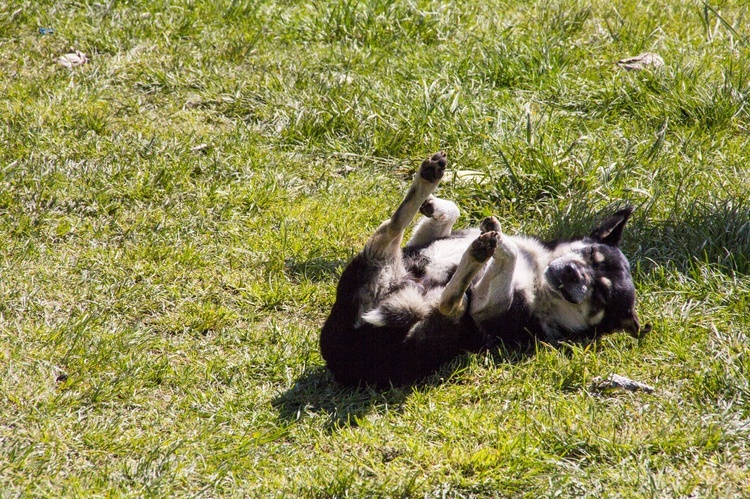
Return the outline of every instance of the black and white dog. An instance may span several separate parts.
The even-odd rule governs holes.
[[[320,347],[327,366],[339,382],[352,385],[367,384],[383,386],[411,383],[435,371],[440,365],[466,352],[475,352],[499,342],[512,346],[528,345],[537,339],[554,344],[567,340],[596,337],[621,329],[638,336],[640,329],[635,309],[635,290],[628,261],[617,246],[633,207],[627,207],[607,218],[586,237],[560,241],[543,241],[530,237],[504,235],[495,217],[485,218],[479,229],[451,230],[460,213],[454,203],[431,196],[446,170],[446,154],[438,153],[423,162],[399,208],[375,232],[342,273],[333,307],[321,331]],[[419,210],[425,216],[415,228],[411,238],[402,249],[403,233]]]

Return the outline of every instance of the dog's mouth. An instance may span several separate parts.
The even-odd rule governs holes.
[[[585,300],[587,288],[585,285],[581,286],[572,292],[563,284],[560,284],[556,286],[550,286],[551,290],[569,303],[577,305],[581,303]]]

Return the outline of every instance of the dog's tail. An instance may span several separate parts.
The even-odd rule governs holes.
[[[375,308],[361,315],[363,321],[376,327],[409,327],[418,322],[425,319],[436,306],[436,301],[434,297],[425,294],[420,285],[411,284],[392,294]]]

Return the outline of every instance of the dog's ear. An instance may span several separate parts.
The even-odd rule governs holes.
[[[624,227],[633,210],[633,206],[627,206],[602,221],[591,233],[589,237],[594,240],[614,247],[618,246],[621,239]]]
[[[638,317],[635,311],[633,309],[630,314],[627,318],[623,320],[621,324],[621,328],[633,337],[638,338],[641,334],[641,329]]]

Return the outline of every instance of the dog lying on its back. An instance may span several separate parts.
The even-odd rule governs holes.
[[[439,366],[465,352],[476,352],[499,341],[511,346],[527,346],[537,339],[555,344],[561,341],[596,337],[621,329],[638,336],[640,328],[635,308],[635,291],[628,262],[618,247],[625,224],[633,209],[629,206],[608,217],[586,237],[560,241],[543,241],[530,237],[504,235],[495,217],[485,218],[479,229],[451,230],[460,213],[454,203],[431,196],[445,172],[446,154],[438,153],[423,162],[404,199],[389,220],[383,223],[344,270],[339,282],[334,306],[321,331],[320,347],[327,366],[339,382],[346,384],[396,385],[410,383],[434,372]],[[404,231],[419,210],[424,215],[405,247],[401,247]]]

